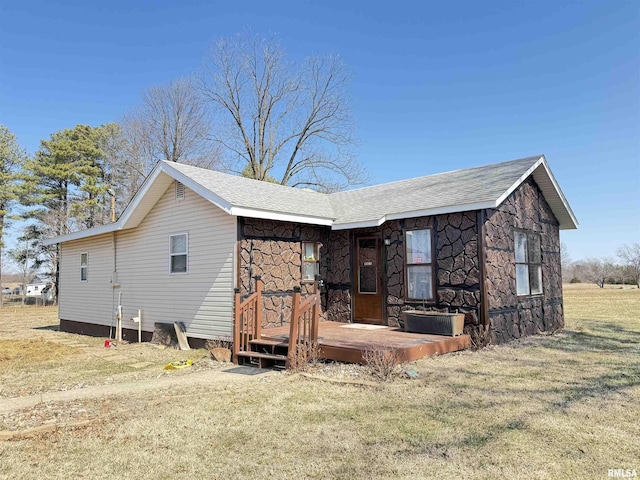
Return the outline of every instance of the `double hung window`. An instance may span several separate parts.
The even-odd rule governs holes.
[[[170,273],[187,273],[188,269],[188,235],[185,233],[170,236]]]
[[[540,235],[532,232],[516,231],[514,233],[517,295],[521,296],[528,295],[536,295],[542,293],[542,276],[541,253],[541,240]]]
[[[430,301],[434,299],[433,288],[433,266],[432,243],[432,233],[431,229],[423,229],[419,230],[407,230],[405,233],[405,250],[406,282],[407,288],[406,297],[410,300],[423,300]]]

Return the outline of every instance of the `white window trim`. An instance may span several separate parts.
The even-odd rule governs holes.
[[[320,253],[321,243],[312,241],[302,241],[301,261],[301,283],[311,283],[315,281],[315,278],[311,279],[304,279],[305,269],[305,263],[312,263],[316,264],[317,275],[320,273]],[[310,244],[314,245],[314,253],[317,259],[313,260],[305,260],[305,244]]]
[[[436,303],[436,286],[435,271],[436,253],[434,247],[434,232],[433,227],[421,227],[419,228],[404,229],[403,234],[404,262],[404,279],[405,283],[404,292],[405,298],[407,302],[413,302]],[[430,244],[430,262],[412,263],[408,262],[408,249],[407,232],[427,231],[429,236]],[[431,289],[429,298],[413,298],[409,296],[409,271],[411,267],[422,267],[430,267]]]
[[[80,255],[80,281],[84,283],[88,282],[88,275],[89,253],[87,252],[82,252]],[[82,259],[83,255],[86,255],[86,264],[82,265]],[[83,281],[82,276],[82,272],[83,268],[85,271],[85,278]]]
[[[542,268],[543,263],[542,258],[542,251],[540,252],[541,258],[539,263],[531,262],[529,258],[529,238],[534,235],[538,237],[542,248],[542,235],[538,232],[518,228],[514,230],[514,236],[513,240],[514,248],[514,263],[516,270],[518,265],[524,265],[527,267],[528,285],[528,293],[518,293],[517,272],[516,275],[516,295],[521,298],[530,297],[538,297],[544,295],[544,278]],[[526,262],[519,262],[515,260],[515,238],[516,234],[521,234],[525,236],[526,242]],[[531,273],[530,269],[532,266],[540,269],[540,274],[541,278],[540,283],[540,292],[533,293],[532,290],[530,277]]]
[[[168,267],[170,275],[184,275],[189,273],[189,236],[188,232],[177,232],[179,233],[170,234],[169,237],[168,250],[169,248],[169,260],[168,258],[169,263]],[[186,238],[186,251],[183,253],[171,253],[171,239],[176,236],[180,236],[185,234]],[[178,255],[186,255],[186,268],[185,272],[173,272],[172,270],[171,261],[172,257]]]

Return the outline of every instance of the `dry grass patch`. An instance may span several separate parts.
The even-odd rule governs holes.
[[[371,386],[343,385],[281,374],[261,380],[259,375],[241,386],[223,380],[204,388],[182,388],[111,399],[131,405],[131,413],[123,416],[106,407],[100,422],[83,429],[66,429],[35,439],[0,444],[0,478],[27,478],[35,471],[44,478],[301,478],[324,479],[448,478],[510,479],[607,478],[608,468],[634,468],[640,472],[640,423],[636,420],[640,405],[640,298],[638,291],[566,287],[567,331],[561,334],[532,337],[507,345],[423,359],[410,365],[421,374],[419,380],[402,380]],[[117,457],[105,456],[104,452],[117,452]]]
[[[565,318],[568,329],[574,327],[580,319],[616,321],[632,326],[638,323],[639,314],[638,309],[640,305],[640,289],[627,286],[606,285],[601,289],[595,285],[587,284],[564,284],[563,293],[565,305]]]
[[[42,340],[0,340],[0,371],[10,368],[19,368],[24,365],[35,364],[57,360],[78,353],[77,349],[72,347]]]
[[[0,327],[3,331],[7,331],[15,329],[16,325],[21,326],[27,326],[32,328],[43,327],[54,325],[58,325],[57,312],[57,307],[53,306],[43,307],[29,306],[27,305],[23,306],[19,305],[4,305],[0,310]]]
[[[208,360],[208,350],[200,349],[185,352],[169,348],[160,349],[147,343],[141,344],[121,342],[116,348],[103,348],[104,338],[58,332],[57,307],[18,306],[0,308],[0,397],[22,396],[52,391],[68,390],[80,387],[154,378],[160,375],[166,375],[162,368],[168,363],[189,358],[196,362],[196,366],[171,373],[175,375],[185,375],[204,368],[221,368],[217,363]],[[149,363],[147,367],[140,369],[129,366],[141,363]],[[72,344],[65,345],[59,341]]]

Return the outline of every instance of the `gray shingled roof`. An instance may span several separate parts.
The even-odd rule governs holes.
[[[335,224],[354,223],[376,220],[385,216],[415,211],[445,209],[443,208],[488,203],[497,199],[540,159],[539,155],[507,162],[425,176],[332,194],[331,202],[335,213]]]
[[[167,164],[236,207],[325,218],[331,218],[335,225],[376,221],[386,216],[410,212],[460,207],[491,202],[496,200],[539,160],[541,155],[507,162],[415,178],[330,194],[325,194],[268,183],[176,163]]]
[[[529,175],[534,178],[563,229],[577,228],[577,221],[542,155],[512,161],[416,178],[330,194],[326,194],[268,183],[171,162],[160,162],[117,222],[47,240],[46,244],[64,242],[137,226],[173,179],[180,181],[231,215],[289,221],[330,226],[335,230],[378,225],[387,220],[495,207]],[[146,197],[152,201],[143,202]]]
[[[252,209],[333,219],[334,213],[328,195],[311,190],[294,188],[271,183],[199,168],[183,164],[163,162],[170,167],[179,171],[203,187],[219,196],[233,206]]]

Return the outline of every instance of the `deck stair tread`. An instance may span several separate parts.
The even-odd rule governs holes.
[[[258,358],[278,360],[284,360],[286,361],[288,357],[285,355],[276,354],[268,353],[263,353],[252,351],[242,351],[237,353],[238,356],[254,358]]]
[[[248,342],[252,345],[271,346],[288,347],[288,341],[284,340],[278,340],[263,338],[259,338],[261,339],[253,339]]]

